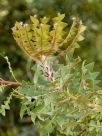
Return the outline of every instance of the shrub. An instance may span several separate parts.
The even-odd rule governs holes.
[[[46,17],[39,19],[35,16],[30,16],[31,24],[24,24],[21,22],[16,22],[15,26],[12,28],[13,36],[16,41],[22,50],[32,59],[37,63],[31,68],[34,72],[34,77],[31,83],[26,82],[22,81],[22,83],[16,82],[9,82],[13,85],[17,87],[17,88],[13,90],[4,103],[1,107],[0,112],[3,115],[5,115],[5,110],[9,108],[9,104],[13,95],[21,100],[21,105],[20,116],[22,119],[25,114],[31,117],[31,119],[38,131],[40,136],[47,136],[51,135],[60,136],[78,136],[85,135],[89,136],[91,135],[96,136],[101,136],[102,130],[101,120],[102,112],[102,94],[101,89],[99,85],[100,81],[96,79],[100,72],[93,72],[94,63],[87,64],[86,61],[81,61],[80,57],[75,58],[74,53],[75,49],[80,47],[78,43],[84,39],[83,33],[86,28],[82,23],[82,22],[74,18],[72,24],[71,28],[69,30],[68,24],[62,21],[66,15],[60,14],[51,20]],[[13,76],[14,76],[9,62],[7,61],[9,65],[10,70]],[[2,85],[6,84],[7,85],[11,85],[6,82],[1,82]]]

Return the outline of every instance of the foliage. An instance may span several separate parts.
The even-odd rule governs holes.
[[[23,80],[21,79],[27,80],[32,78],[32,76],[29,71],[28,73],[29,69],[28,64],[29,66],[29,61],[22,53],[17,47],[17,46],[11,35],[11,28],[16,20],[21,20],[24,22],[28,22],[29,17],[29,13],[31,15],[36,14],[40,16],[40,17],[45,15],[48,16],[54,17],[56,13],[56,12],[65,13],[69,17],[67,18],[66,16],[65,20],[68,21],[70,27],[71,23],[70,18],[74,16],[78,16],[77,17],[82,19],[85,23],[88,28],[85,34],[86,39],[85,40],[82,44],[83,48],[81,48],[74,53],[79,55],[80,53],[81,58],[86,59],[89,61],[87,62],[95,61],[95,69],[99,70],[100,72],[102,69],[102,62],[101,64],[102,58],[102,52],[101,54],[102,46],[102,42],[101,38],[102,32],[102,22],[101,24],[102,17],[100,13],[102,12],[102,0],[77,0],[79,1],[73,0],[45,0],[18,0],[14,2],[11,1],[13,0],[1,0],[0,5],[0,53],[6,54],[10,60],[11,63],[14,68],[14,72],[17,78],[21,81]],[[1,61],[0,70],[3,72],[0,72],[1,77],[3,77],[6,79],[10,80],[14,79],[10,76],[7,66],[6,61],[4,61],[1,56],[0,58],[0,63]],[[24,73],[28,72],[27,73],[27,74]]]
[[[69,22],[70,25],[70,18],[74,16],[75,16],[82,19],[85,23],[88,28],[86,32],[85,33],[86,40],[82,43],[83,47],[74,53],[80,54],[80,55],[83,59],[87,59],[89,61],[87,62],[95,61],[95,68],[98,68],[100,72],[102,69],[102,62],[101,64],[102,58],[102,52],[101,54],[102,46],[102,42],[101,38],[102,34],[102,22],[101,24],[102,17],[100,13],[102,12],[102,0],[65,0],[48,0],[50,1],[44,0],[33,0],[29,3],[31,10],[32,8],[34,9],[35,7],[34,13],[39,14],[37,15],[42,16],[46,15],[49,16],[49,15],[53,17],[56,13],[56,11],[62,13],[66,13],[66,14],[69,18],[66,17],[65,20]]]
[[[3,114],[1,115],[5,116],[5,111],[10,109],[10,106],[9,105],[12,98],[13,93],[11,93],[4,102],[5,103],[1,105],[0,114]]]
[[[14,2],[11,1],[13,0],[0,0],[0,54],[1,56],[1,52],[4,56],[8,56],[9,59],[15,75],[17,79],[21,82],[23,80],[28,81],[28,80],[32,81],[33,75],[33,71],[31,70],[31,66],[34,62],[30,59],[26,57],[18,47],[15,41],[12,37],[11,32],[11,28],[14,24],[15,21],[22,21],[26,23],[30,22],[29,21],[29,15],[37,14],[39,17],[46,16],[54,17],[56,13],[56,12],[65,13],[66,13],[66,17],[65,17],[64,21],[68,22],[69,26],[71,26],[71,19],[74,15],[75,16],[83,20],[88,29],[85,32],[85,38],[84,42],[81,43],[82,48],[75,50],[74,57],[77,56],[81,56],[81,58],[86,60],[87,58],[87,63],[89,63],[95,60],[95,64],[94,69],[101,72],[102,75],[102,22],[101,24],[102,17],[101,12],[102,14],[102,0],[14,0]],[[19,109],[20,107],[16,104],[20,104],[17,99],[13,99],[11,105],[11,110],[7,112],[7,116],[5,117],[0,116],[0,127],[4,133],[3,136],[15,136],[20,132],[24,130],[24,134],[25,132],[24,128],[31,132],[31,130],[29,130],[30,126],[31,125],[25,126],[26,123],[21,123],[25,120],[28,120],[28,117],[26,116],[21,120],[20,121],[19,114]],[[5,60],[0,56],[0,77],[1,77],[6,80],[14,80],[10,73],[8,69],[8,66]],[[4,89],[0,95],[0,104],[4,103],[3,102],[9,94],[11,89],[10,86]],[[17,128],[18,132],[12,133],[11,128],[12,125],[12,130],[15,126]],[[4,130],[8,130],[9,132],[8,133]],[[2,136],[2,134],[0,130],[0,135]],[[102,79],[102,76],[100,76],[100,79]]]
[[[101,118],[102,114],[102,94],[101,89],[99,86],[100,81],[96,79],[100,72],[93,72],[94,63],[86,64],[86,61],[81,62],[81,57],[74,58],[74,53],[75,49],[79,47],[78,43],[84,39],[83,34],[82,34],[86,28],[81,21],[79,24],[77,19],[74,19],[70,30],[66,22],[61,21],[65,18],[65,14],[59,14],[58,16],[52,19],[52,22],[46,17],[40,19],[40,21],[34,16],[30,16],[31,23],[26,25],[22,23],[16,22],[15,26],[12,29],[14,38],[22,50],[29,56],[36,61],[36,65],[33,66],[32,69],[34,72],[34,77],[32,83],[27,83],[23,81],[21,86],[16,89],[12,91],[12,96],[13,95],[21,100],[21,105],[20,116],[22,119],[24,115],[28,114],[35,125],[38,131],[40,136],[50,136],[48,135],[62,136],[87,135],[87,136],[91,135],[96,136],[96,135],[101,136],[101,132],[102,122]],[[9,100],[11,99],[11,94],[6,101],[1,109],[8,109]],[[1,112],[4,116],[5,111]]]
[[[59,53],[62,51],[60,51],[61,49],[66,50],[68,47],[68,43],[71,44],[69,48],[73,48],[73,46],[78,46],[77,41],[81,41],[84,39],[82,35],[81,34],[86,28],[85,26],[80,23],[78,28],[76,27],[77,23],[75,18],[72,25],[72,26],[70,30],[71,31],[65,32],[64,29],[67,25],[67,23],[63,22],[62,23],[62,19],[66,16],[63,14],[57,17],[53,18],[53,25],[50,31],[50,28],[51,26],[47,24],[49,20],[49,18],[43,17],[45,18],[41,18],[41,22],[40,24],[37,18],[32,16],[30,17],[32,22],[32,24],[24,24],[23,26],[22,22],[20,23],[16,22],[15,26],[12,28],[13,32],[13,35],[18,44],[23,50],[26,54],[28,54],[31,58],[35,60],[37,59],[41,59],[42,54],[43,55],[48,56],[57,52]]]

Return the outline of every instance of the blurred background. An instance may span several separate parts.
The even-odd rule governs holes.
[[[7,63],[3,58],[2,55],[7,56],[9,56],[8,57],[10,61],[14,72],[17,79],[20,81],[24,80],[29,81],[32,79],[32,73],[28,71],[30,71],[31,64],[32,62],[19,48],[13,38],[11,29],[14,25],[16,21],[20,21],[27,22],[29,19],[29,15],[33,15],[37,14],[39,17],[46,16],[55,17],[58,12],[67,14],[66,15],[65,21],[69,22],[69,26],[71,22],[71,18],[74,16],[80,18],[87,27],[87,29],[85,33],[85,39],[84,41],[80,43],[81,47],[82,48],[77,49],[75,55],[81,56],[82,60],[87,60],[87,62],[91,62],[94,61],[95,63],[95,69],[96,71],[100,71],[102,76],[102,1],[102,0],[0,0],[0,78],[4,78],[2,79],[7,80],[13,81],[12,77],[9,71]],[[22,121],[19,116],[20,105],[19,107],[19,102],[17,99],[13,99],[11,105],[11,110],[7,112],[6,117],[2,117],[0,114],[0,136],[34,136],[34,127],[30,121],[28,117],[25,117]],[[2,93],[0,93],[0,105],[1,105],[6,96],[10,93],[10,88],[9,88]]]

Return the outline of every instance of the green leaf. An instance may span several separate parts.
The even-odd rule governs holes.
[[[59,22],[63,20],[65,16],[65,14],[60,14],[60,15],[54,18],[53,19],[54,22]]]
[[[84,39],[84,38],[81,34],[78,38],[78,41],[83,41]]]
[[[26,84],[27,83],[23,83],[21,87],[19,89],[18,87],[18,92],[24,95],[31,97],[33,97],[35,92],[36,92],[36,86],[34,85],[31,86]]]
[[[45,17],[44,17],[40,19],[41,21],[41,23],[45,24],[49,22],[49,18]]]
[[[37,27],[39,24],[39,22],[37,18],[33,16],[30,16],[30,18],[34,25],[34,27]]]
[[[86,65],[85,66],[87,70],[92,72],[94,67],[94,62],[90,63]]]
[[[40,67],[36,66],[36,68],[33,81],[34,81],[35,86],[36,85],[38,81],[39,75],[42,74],[41,69]]]
[[[9,96],[8,96],[4,102],[5,103],[1,105],[0,110],[0,115],[1,113],[4,117],[7,109],[8,111],[10,108],[9,104],[10,104],[12,98],[13,92],[11,92]]]
[[[31,119],[34,124],[35,124],[36,114],[35,113],[31,113]]]
[[[75,49],[79,46],[79,41],[82,41],[84,38],[82,34],[86,28],[82,23],[79,24],[77,19],[74,19],[70,29],[66,23],[62,21],[66,15],[62,14],[52,19],[52,23],[45,17],[41,18],[39,22],[37,18],[32,17],[32,24],[24,25],[17,22],[13,28],[13,33],[14,37],[18,44],[32,59],[36,60],[36,65],[32,68],[34,72],[34,77],[32,83],[24,83],[17,89],[16,93],[16,97],[20,98],[20,95],[22,95],[24,99],[21,99],[22,105],[20,113],[21,119],[25,113],[28,114],[38,130],[40,136],[47,136],[54,135],[59,136],[86,135],[84,136],[91,135],[95,135],[95,136],[99,133],[100,136],[102,125],[101,126],[102,108],[102,90],[99,85],[98,75],[99,73],[93,71],[94,63],[86,64],[86,60],[81,63],[80,57],[75,58],[74,53]],[[2,107],[2,114],[5,114],[5,104],[7,109],[9,109],[9,106],[5,101]]]
[[[20,118],[22,119],[27,110],[27,106],[23,104],[22,105],[20,111]]]
[[[81,25],[80,29],[80,33],[84,32],[86,30],[86,26],[85,25]]]

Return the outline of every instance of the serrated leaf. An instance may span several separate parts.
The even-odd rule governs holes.
[[[53,28],[52,26],[47,24],[49,19],[45,17],[41,19],[41,24],[38,22],[40,22],[36,17],[30,16],[30,18],[32,22],[31,24],[24,24],[17,22],[16,23],[14,27],[12,29],[14,38],[22,50],[32,59],[36,61],[39,60],[41,61],[41,57],[44,55],[46,56],[55,55],[55,53],[59,53],[58,54],[62,52],[62,50],[66,50],[68,48],[69,51],[72,48],[77,48],[73,45],[76,44],[77,44],[78,39],[80,41],[82,40],[82,36],[80,34],[79,39],[76,37],[78,33],[81,33],[84,29],[85,31],[85,26],[83,25],[79,28],[81,28],[80,32],[78,32],[77,22],[78,21],[74,20],[72,26],[70,30],[69,29],[65,29],[68,24],[64,22],[62,22],[62,20],[65,16],[65,14],[61,14],[53,19]],[[68,34],[67,36],[67,31],[69,31]],[[70,49],[69,47],[70,45]]]
[[[96,135],[99,129],[95,129],[91,131],[92,133],[89,132],[90,128],[94,125],[94,127],[99,127],[101,121],[102,105],[102,91],[98,85],[99,80],[96,80],[98,73],[93,71],[94,64],[92,63],[86,65],[86,61],[81,62],[82,66],[78,63],[81,61],[79,57],[75,59],[73,58],[75,48],[77,47],[79,41],[83,40],[82,32],[87,28],[83,24],[78,25],[78,21],[74,20],[72,24],[71,29],[65,27],[68,25],[61,20],[65,17],[62,15],[54,18],[54,24],[52,25],[47,24],[47,21],[43,22],[44,20],[34,29],[33,23],[27,26],[23,26],[18,23],[14,28],[14,32],[17,37],[21,31],[23,41],[27,40],[27,44],[22,45],[21,44],[23,50],[26,46],[25,51],[30,53],[28,54],[37,59],[37,63],[38,69],[36,66],[34,69],[35,74],[34,77],[33,84],[28,85],[28,83],[23,85],[18,88],[18,92],[24,95],[24,103],[26,107],[22,107],[22,111],[20,116],[23,117],[26,108],[26,114],[30,115],[33,122],[38,129],[41,136],[45,136],[53,134],[61,136],[76,135],[82,134],[85,135],[89,134],[90,135]],[[28,46],[28,39],[34,46]],[[21,39],[17,38],[18,42],[21,42]],[[49,74],[53,78],[49,79]],[[27,34],[25,34],[25,29],[26,27]],[[2,106],[2,109],[5,109],[5,106]],[[95,122],[91,122],[92,119]],[[85,131],[83,132],[83,128]],[[5,110],[2,111],[5,112]],[[29,95],[29,100],[28,98]]]
[[[5,103],[1,105],[0,110],[0,115],[1,113],[4,117],[6,112],[5,111],[10,109],[9,105],[12,98],[13,92],[11,92],[11,93],[6,99],[4,102]]]

